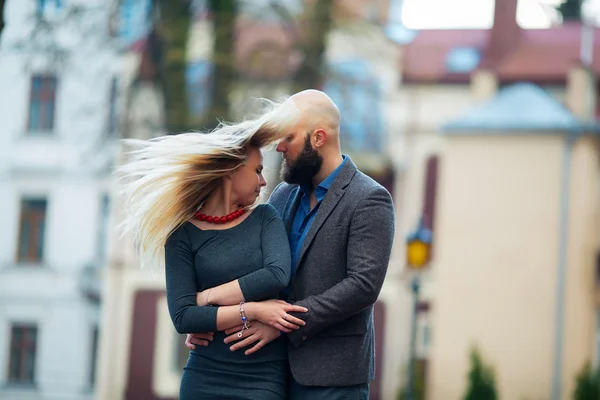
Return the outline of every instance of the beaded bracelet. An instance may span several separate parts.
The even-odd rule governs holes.
[[[243,334],[243,331],[249,329],[250,326],[244,308],[244,301],[240,302],[240,315],[242,322],[242,326],[243,324],[241,331],[237,334],[238,338],[241,338]]]

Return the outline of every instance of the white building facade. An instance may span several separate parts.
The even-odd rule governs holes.
[[[111,21],[113,0],[8,0],[5,9],[6,26],[0,41],[0,209],[0,399],[40,399],[55,400],[90,399],[94,397],[96,352],[99,333],[100,301],[99,269],[104,265],[110,203],[109,190],[118,131],[118,61]]]

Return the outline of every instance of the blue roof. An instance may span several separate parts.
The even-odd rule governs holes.
[[[526,83],[518,83],[501,89],[495,97],[483,103],[472,108],[466,113],[442,126],[442,131],[448,134],[473,133],[498,133],[516,131],[562,132],[579,130],[584,127],[575,116],[547,92],[534,84]]]

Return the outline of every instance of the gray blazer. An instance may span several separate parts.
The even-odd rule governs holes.
[[[375,365],[373,306],[379,295],[387,271],[394,235],[394,211],[392,199],[387,190],[357,169],[352,160],[348,159],[323,200],[303,244],[290,290],[289,301],[306,307],[310,311],[295,315],[306,321],[306,325],[288,335],[289,342],[288,349],[291,372],[298,383],[310,386],[347,386],[366,383],[374,379]],[[281,183],[274,190],[269,201],[280,213],[289,233],[295,213],[301,197],[299,186]]]

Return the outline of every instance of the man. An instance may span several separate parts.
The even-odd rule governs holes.
[[[306,307],[309,311],[296,316],[304,320],[307,324],[287,334],[289,362],[292,378],[289,399],[368,399],[369,381],[374,379],[374,360],[375,356],[373,306],[379,295],[388,268],[394,233],[394,209],[390,194],[380,185],[359,171],[348,156],[342,155],[339,138],[340,114],[332,100],[321,91],[307,90],[289,97],[301,112],[301,118],[292,131],[278,144],[277,149],[283,156],[282,177],[284,181],[274,189],[269,201],[280,213],[287,227],[292,255],[292,281],[284,296],[288,302]],[[276,329],[254,321],[240,340],[235,334],[227,338],[234,351],[273,336],[266,333]],[[206,344],[204,335],[188,335],[185,345]]]

